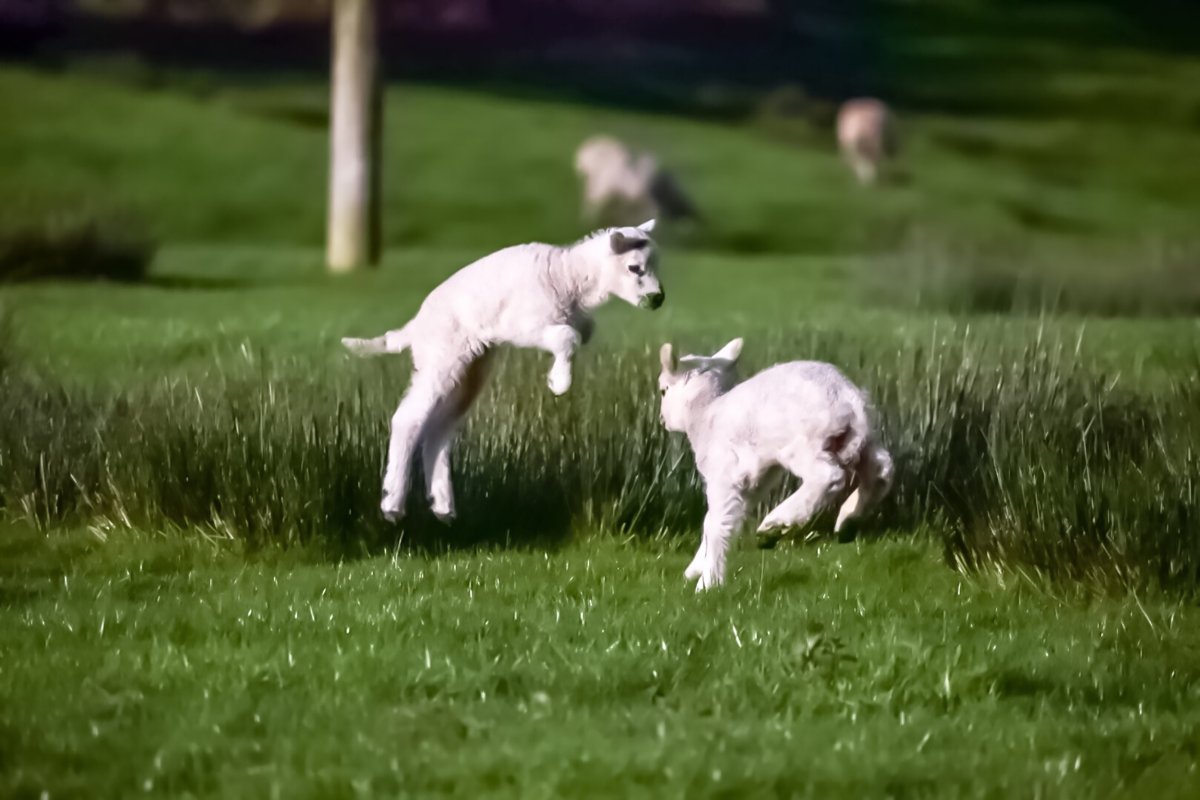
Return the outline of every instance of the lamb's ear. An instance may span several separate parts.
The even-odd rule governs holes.
[[[674,375],[675,370],[675,366],[673,354],[673,346],[669,343],[664,343],[660,349],[660,363],[664,374],[669,375]]]
[[[638,229],[648,234],[654,230],[656,223],[656,219],[651,219],[637,226]]]
[[[639,249],[648,245],[648,240],[643,238],[627,236],[619,231],[615,231],[610,234],[610,245],[614,254],[620,255],[630,251]]]
[[[744,344],[743,339],[739,337],[729,342],[710,358],[715,361],[720,359],[731,364],[736,363],[741,353]]]

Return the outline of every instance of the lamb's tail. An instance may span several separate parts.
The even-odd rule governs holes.
[[[409,347],[411,343],[406,327],[388,332],[378,337],[367,339],[346,337],[341,340],[343,346],[353,354],[360,357],[368,357],[387,354],[400,354]]]

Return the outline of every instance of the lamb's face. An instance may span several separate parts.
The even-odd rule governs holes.
[[[686,430],[692,407],[697,397],[706,389],[704,377],[698,371],[672,372],[664,368],[659,377],[659,388],[661,396],[661,418],[664,428],[671,432],[682,432]],[[669,358],[669,345],[664,345],[668,355],[663,358]]]
[[[735,339],[711,357],[685,356],[679,363],[692,368],[680,371],[674,362],[672,345],[664,344],[660,351],[661,372],[658,380],[661,397],[661,416],[664,427],[671,432],[686,432],[690,419],[705,402],[727,391],[736,381],[736,363],[742,347],[742,339]]]
[[[609,237],[609,252],[605,259],[606,284],[610,293],[633,305],[652,310],[660,307],[665,299],[665,293],[657,273],[658,257],[656,243],[648,236],[654,227],[654,219],[634,228],[622,228],[612,231]]]

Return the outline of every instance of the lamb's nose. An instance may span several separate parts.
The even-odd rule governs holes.
[[[640,305],[651,310],[657,309],[662,306],[665,300],[665,292],[658,292],[646,295],[641,300]]]

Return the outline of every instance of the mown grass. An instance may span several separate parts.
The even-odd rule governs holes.
[[[5,534],[5,643],[1,786],[6,793],[177,796],[613,796],[994,796],[998,793],[1187,797],[1196,792],[1198,649],[1195,610],[1152,599],[1061,597],[1025,580],[971,579],[950,571],[919,540],[788,549],[741,559],[728,590],[697,599],[681,583],[685,553],[608,539],[558,551],[505,551],[329,563],[271,551],[251,560],[224,546],[104,529],[105,542],[83,531],[51,535]]]

